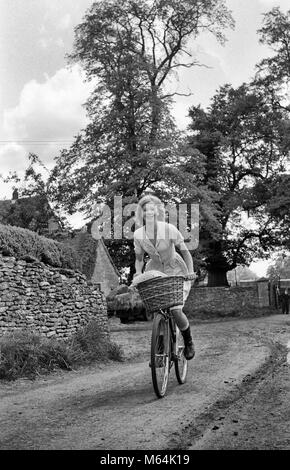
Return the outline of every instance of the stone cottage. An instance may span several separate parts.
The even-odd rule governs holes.
[[[41,196],[34,196],[19,198],[17,189],[15,189],[11,200],[0,200],[0,224],[18,226],[29,229],[36,232],[40,235],[51,238],[68,245],[76,250],[81,261],[81,270],[86,275],[87,279],[99,285],[100,289],[107,295],[113,289],[119,285],[120,275],[113,261],[103,240],[95,240],[87,230],[86,225],[82,230],[64,231],[60,219],[56,216],[51,208],[45,195]]]

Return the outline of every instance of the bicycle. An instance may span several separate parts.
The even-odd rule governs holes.
[[[145,305],[148,310],[154,312],[151,340],[151,359],[150,363],[153,387],[154,391],[158,398],[163,398],[166,393],[168,385],[170,371],[174,363],[176,377],[179,384],[184,384],[187,376],[188,363],[184,355],[184,344],[183,337],[173,318],[170,307],[183,304],[183,282],[188,279],[183,276],[169,276],[155,278],[140,283],[136,286]]]

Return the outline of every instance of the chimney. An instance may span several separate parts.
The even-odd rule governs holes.
[[[18,189],[16,188],[14,188],[12,195],[12,204],[14,204],[16,200],[18,200],[19,195],[18,193]]]

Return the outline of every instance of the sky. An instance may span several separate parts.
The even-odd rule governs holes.
[[[11,171],[17,171],[20,177],[27,166],[29,152],[37,153],[48,169],[52,168],[55,158],[63,148],[68,147],[79,131],[85,127],[88,122],[83,104],[92,92],[92,85],[86,82],[79,66],[68,67],[66,55],[72,51],[75,26],[80,23],[86,11],[92,4],[94,0],[0,0],[0,174],[5,176]],[[261,27],[263,14],[275,6],[279,6],[283,12],[290,9],[289,0],[226,0],[226,4],[232,12],[235,22],[235,29],[226,31],[227,41],[223,47],[212,36],[204,34],[191,44],[191,49],[197,59],[208,67],[195,67],[189,70],[183,68],[178,80],[170,85],[180,93],[193,93],[190,97],[179,97],[174,105],[173,112],[179,128],[185,128],[189,121],[187,117],[189,106],[201,104],[204,108],[209,105],[211,97],[220,86],[229,83],[236,87],[252,78],[255,70],[255,64],[271,52],[259,43],[256,31]],[[5,184],[0,181],[0,199],[10,198],[12,193],[11,184]],[[260,262],[261,269],[259,274],[265,274],[266,262]],[[69,221],[77,226],[80,222],[79,215]]]

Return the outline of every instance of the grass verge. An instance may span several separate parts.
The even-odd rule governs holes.
[[[9,380],[15,380],[21,377],[25,377],[33,379],[40,375],[46,374],[56,369],[72,370],[72,369],[82,365],[86,365],[96,362],[107,362],[111,360],[121,362],[123,359],[123,352],[120,346],[113,342],[107,341],[99,328],[97,322],[92,321],[82,328],[69,340],[65,341],[50,339],[32,332],[24,330],[18,331],[14,333],[6,334],[0,338],[0,379]]]

